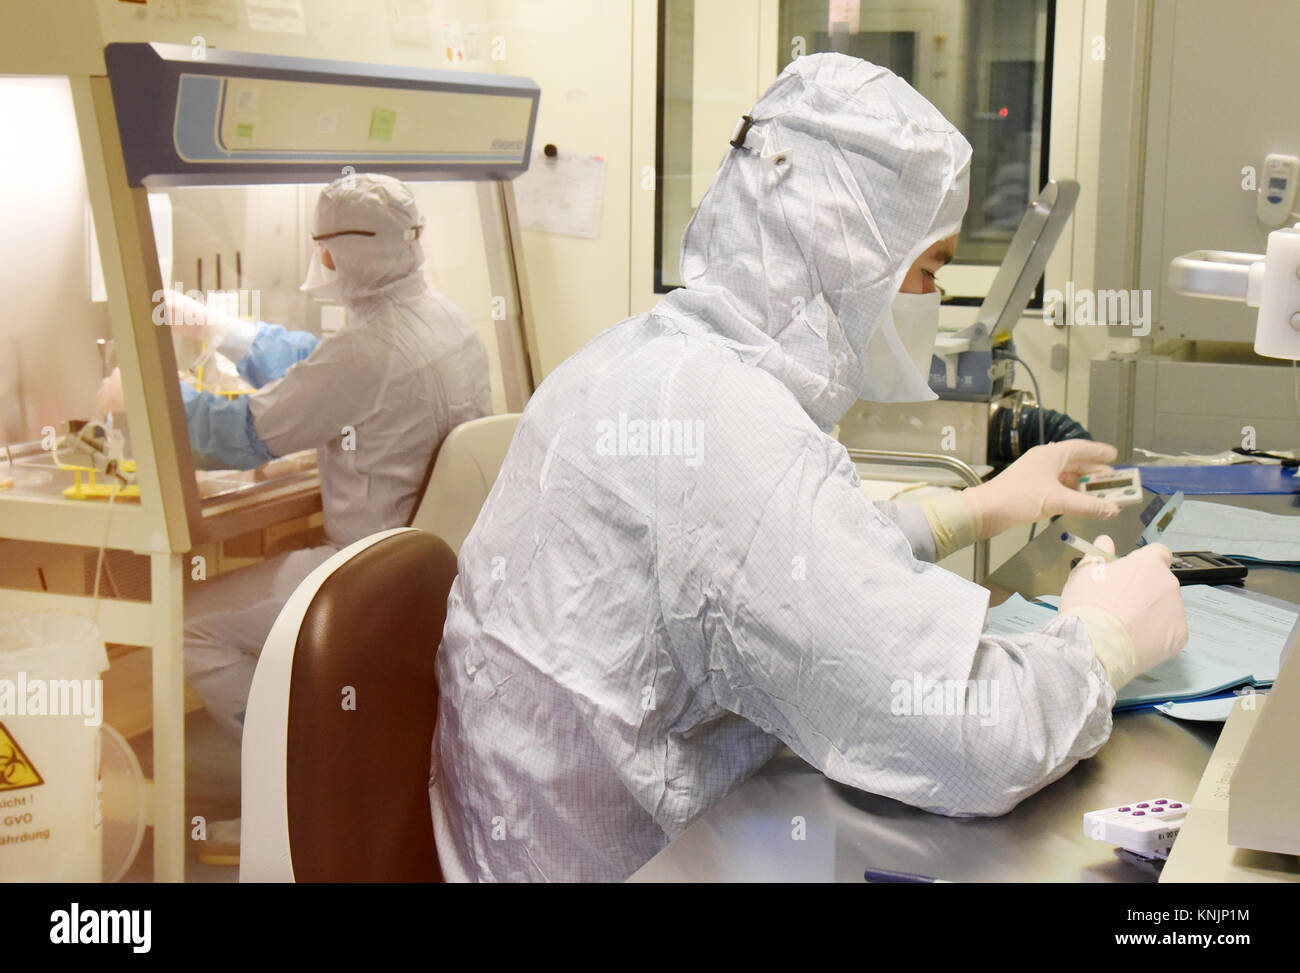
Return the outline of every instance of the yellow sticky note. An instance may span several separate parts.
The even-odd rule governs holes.
[[[391,142],[393,139],[397,114],[396,110],[378,107],[373,110],[369,130],[369,140]]]

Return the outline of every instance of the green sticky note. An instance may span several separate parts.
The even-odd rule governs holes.
[[[237,122],[235,128],[235,135],[239,138],[252,138],[255,125],[251,122]]]
[[[375,108],[372,113],[369,131],[369,140],[391,142],[393,138],[397,114],[396,110],[384,108]]]

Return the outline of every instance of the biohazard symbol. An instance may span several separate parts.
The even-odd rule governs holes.
[[[4,725],[0,722],[0,791],[12,790],[41,785],[44,781],[30,760]]]

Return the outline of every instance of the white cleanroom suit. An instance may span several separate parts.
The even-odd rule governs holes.
[[[238,730],[258,653],[284,601],[302,579],[337,550],[369,534],[409,523],[436,448],[455,425],[491,413],[488,359],[483,344],[463,312],[429,287],[422,274],[421,218],[410,190],[395,178],[360,173],[336,181],[322,191],[315,212],[313,239],[318,243],[308,284],[321,275],[320,248],[327,249],[335,266],[330,291],[348,309],[348,326],[322,340],[267,324],[229,323],[221,348],[258,391],[231,401],[183,386],[192,448],[207,466],[247,468],[299,450],[316,447],[320,475],[326,545],[271,558],[259,564],[189,585],[185,608],[186,676],[217,720]]]
[[[506,462],[461,553],[438,664],[442,700],[431,791],[442,868],[449,877],[506,880],[618,880],[626,877],[786,745],[835,780],[944,814],[1000,814],[1098,749],[1109,735],[1114,691],[1078,617],[1063,617],[1035,633],[1005,637],[984,632],[989,592],[920,558],[971,538],[971,524],[949,509],[935,521],[955,525],[941,542],[922,513],[870,502],[833,427],[857,398],[930,398],[891,321],[890,306],[908,269],[931,244],[957,233],[966,205],[970,146],[934,107],[891,72],[845,55],[812,55],[793,61],[753,109],[683,236],[681,290],[599,335],[546,379],[526,408]],[[918,679],[924,687],[947,681],[976,685],[995,712],[926,712],[926,700],[909,698]]]

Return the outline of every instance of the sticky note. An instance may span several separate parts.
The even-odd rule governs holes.
[[[397,114],[396,110],[378,107],[373,110],[369,130],[369,139],[375,141],[391,142],[393,138]]]

